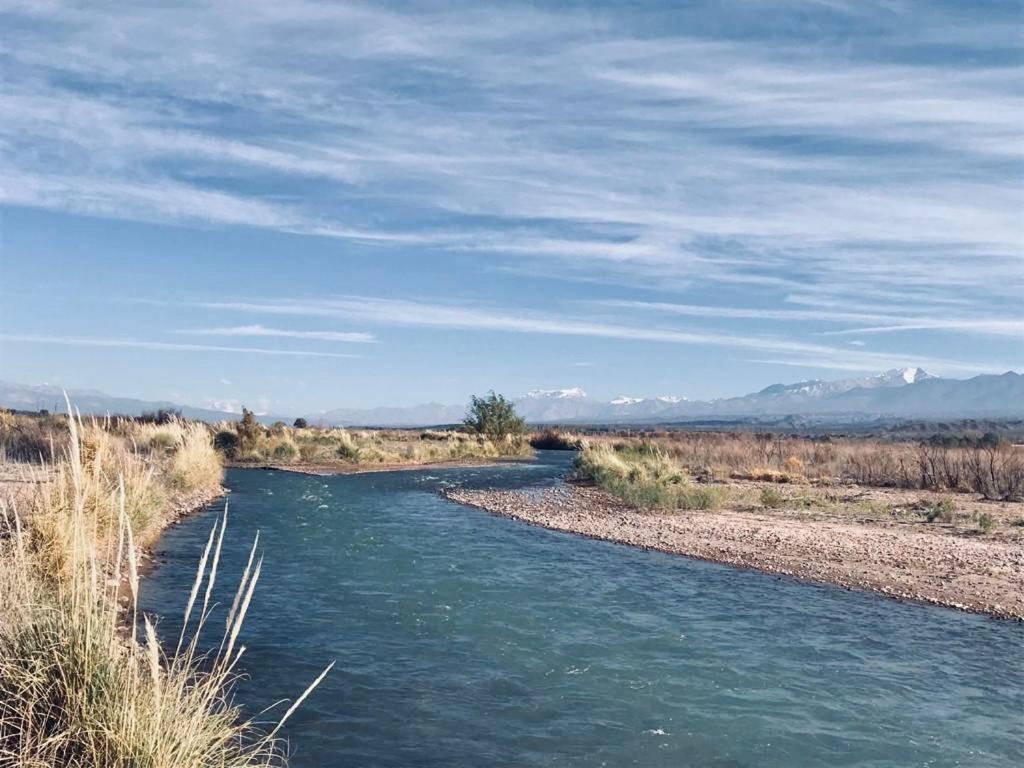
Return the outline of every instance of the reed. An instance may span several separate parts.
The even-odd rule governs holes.
[[[238,640],[262,567],[255,540],[220,637],[208,642],[204,637],[214,624],[211,600],[228,521],[227,512],[214,524],[188,600],[182,630],[172,653],[159,640],[152,621],[138,611],[137,509],[151,487],[182,484],[189,487],[213,481],[197,428],[178,425],[180,440],[166,472],[150,467],[150,473],[120,474],[133,463],[113,439],[72,417],[67,452],[31,505],[28,523],[14,508],[2,508],[6,536],[0,536],[0,764],[24,768],[48,766],[131,768],[168,768],[278,766],[287,762],[280,727],[327,672],[318,677],[274,725],[243,718],[230,696],[244,648]],[[142,522],[160,515],[156,506]]]
[[[614,445],[627,453],[641,445],[654,446],[684,472],[695,478],[749,480],[780,483],[832,483],[851,482],[866,486],[977,493],[991,500],[1024,501],[1024,446],[1016,446],[991,434],[899,441],[874,437],[831,437],[813,438],[753,432],[722,433],[677,431],[656,433],[637,437],[587,437],[588,443]]]

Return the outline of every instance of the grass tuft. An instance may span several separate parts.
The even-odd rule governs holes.
[[[726,489],[702,484],[694,484],[683,470],[654,444],[619,444],[597,443],[585,445],[576,460],[575,479],[591,482],[621,498],[631,505],[644,509],[668,509],[707,510],[719,508],[727,497]]]
[[[271,729],[243,717],[230,696],[243,649],[236,644],[259,574],[259,563],[245,569],[216,654],[200,653],[202,628],[210,626],[210,600],[227,523],[227,512],[210,533],[211,545],[199,566],[176,651],[166,655],[151,619],[139,614],[137,541],[158,529],[164,506],[175,492],[219,485],[221,469],[205,426],[174,423],[156,428],[71,420],[66,454],[47,474],[52,477],[29,502],[25,519],[17,509],[3,506],[0,536],[0,765],[24,768],[48,766],[124,768],[258,768],[285,765],[284,746],[276,734],[295,706]],[[295,701],[300,704],[323,675]],[[195,613],[198,594],[205,596]]]

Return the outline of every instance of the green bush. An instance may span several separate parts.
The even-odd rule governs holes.
[[[263,426],[258,422],[253,412],[243,407],[242,410],[243,417],[237,424],[236,430],[239,441],[239,450],[244,453],[251,452],[255,450],[260,438],[263,434],[264,430]]]
[[[979,530],[983,533],[988,534],[995,526],[995,519],[990,513],[984,512],[979,515],[977,519],[977,525]]]
[[[540,433],[534,434],[530,439],[530,446],[536,449],[547,450],[580,450],[582,446],[581,439],[576,436],[563,433],[553,429],[548,429]]]
[[[240,442],[238,436],[235,432],[228,430],[221,430],[216,433],[214,437],[214,446],[216,450],[229,457],[234,457],[237,453]]]
[[[956,509],[955,505],[951,500],[945,499],[931,506],[926,515],[926,519],[929,523],[933,522],[937,519],[947,523],[954,522]]]
[[[473,396],[468,413],[464,420],[464,426],[468,431],[485,436],[504,454],[513,455],[523,452],[527,424],[516,412],[514,404],[492,391],[485,397]]]
[[[714,510],[719,508],[725,500],[727,495],[724,489],[712,486],[696,485],[679,489],[676,494],[675,509],[696,510]]]
[[[786,497],[774,489],[766,488],[761,491],[760,500],[762,506],[769,509],[779,509],[785,506],[787,502]]]
[[[589,481],[620,497],[631,505],[644,509],[669,509],[706,510],[718,508],[726,498],[725,490],[713,486],[692,484],[686,474],[667,456],[655,446],[645,445],[638,447],[626,445],[614,446],[600,444],[583,449],[576,460],[574,476],[577,480]]]
[[[355,461],[359,460],[360,456],[360,450],[353,442],[341,442],[336,449],[336,454],[338,457],[346,460]]]
[[[274,448],[272,454],[273,458],[278,461],[293,461],[299,454],[298,448],[291,442],[284,441],[277,444]]]

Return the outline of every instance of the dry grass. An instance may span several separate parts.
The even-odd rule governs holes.
[[[188,600],[181,636],[173,653],[166,654],[149,619],[138,614],[137,531],[151,531],[171,493],[219,481],[219,460],[200,444],[211,436],[204,428],[181,424],[165,425],[159,433],[109,423],[82,425],[72,420],[68,453],[51,473],[55,477],[30,500],[30,524],[24,524],[17,510],[4,508],[5,535],[0,535],[0,765],[22,768],[49,766],[131,768],[244,767],[282,765],[285,759],[277,731],[294,707],[269,731],[241,718],[229,695],[244,648],[237,641],[261,568],[255,542],[214,655],[201,654],[202,632],[212,624],[210,601],[228,517],[214,525]],[[119,609],[119,597],[127,596],[127,612]]]
[[[988,438],[963,439],[955,443],[943,441],[915,441],[899,442],[874,438],[827,438],[815,439],[756,433],[710,433],[674,432],[635,438],[608,437],[588,438],[590,444],[601,443],[627,447],[644,443],[654,446],[686,473],[696,478],[724,480],[728,478],[783,483],[832,483],[851,482],[866,486],[977,493],[994,500],[1024,500],[1024,448]]]
[[[0,409],[0,460],[36,462],[52,461],[67,449],[67,436],[66,419],[60,416],[48,415],[33,415],[17,414]]]
[[[303,464],[361,466],[384,465],[413,465],[531,455],[530,446],[524,440],[512,440],[496,443],[484,437],[454,430],[351,430],[340,428],[259,427],[255,435],[247,437],[238,431],[236,423],[221,423],[217,428],[221,433],[234,434],[238,446],[228,453],[230,458],[236,461],[284,465]]]

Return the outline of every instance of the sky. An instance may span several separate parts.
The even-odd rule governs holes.
[[[1024,368],[1024,3],[852,0],[584,3],[359,3],[279,0],[76,3],[0,1],[0,205],[0,379],[222,408],[285,412],[467,400],[473,392],[581,387],[594,397],[678,395],[701,399],[744,394],[775,382],[860,375],[910,365],[952,378]]]

